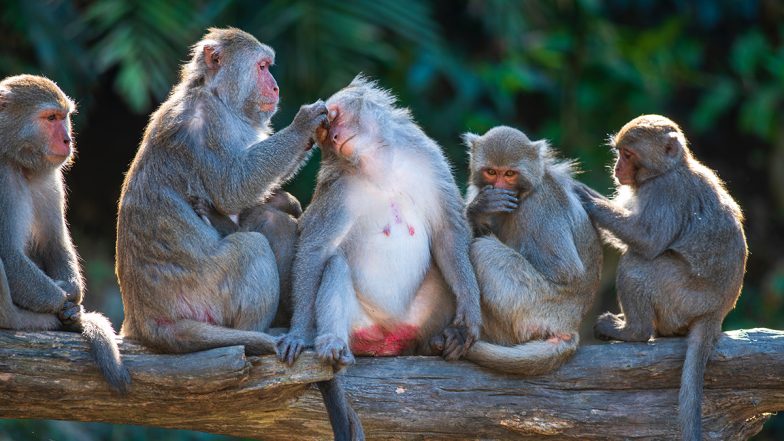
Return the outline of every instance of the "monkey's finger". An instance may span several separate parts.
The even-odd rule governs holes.
[[[338,361],[341,367],[343,367],[351,365],[355,363],[355,358],[351,352],[346,348],[344,348]]]

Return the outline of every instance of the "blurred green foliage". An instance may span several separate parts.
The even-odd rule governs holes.
[[[750,256],[744,294],[725,324],[727,328],[762,326],[784,328],[784,117],[784,3],[774,0],[526,0],[441,0],[429,2],[410,0],[239,1],[217,0],[51,0],[43,2],[0,0],[3,50],[0,54],[0,75],[28,72],[48,75],[79,101],[81,112],[76,122],[81,154],[68,179],[72,190],[69,216],[86,268],[92,306],[107,311],[117,325],[121,319],[119,293],[111,270],[114,212],[120,181],[140,138],[144,119],[167,95],[192,44],[211,26],[236,26],[253,34],[278,52],[274,73],[282,90],[282,108],[274,122],[278,128],[286,125],[301,104],[329,96],[361,71],[376,78],[410,108],[423,128],[443,146],[454,165],[459,183],[466,182],[466,156],[458,136],[465,131],[481,132],[500,124],[516,126],[535,138],[549,138],[565,155],[579,160],[584,171],[581,179],[607,193],[611,187],[606,135],[641,113],[663,113],[681,123],[698,157],[717,171],[746,211]],[[56,435],[63,423],[43,427],[29,423],[2,422],[0,439],[116,439],[150,437],[157,439],[209,439],[200,435],[165,432],[97,425],[73,426],[82,436]],[[319,162],[316,156],[288,187],[305,203],[309,200]],[[775,418],[757,439],[776,439],[784,434],[784,421]],[[599,308],[613,306],[612,279],[608,278]]]

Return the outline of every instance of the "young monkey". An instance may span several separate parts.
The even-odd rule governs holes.
[[[723,319],[734,306],[741,290],[747,255],[742,212],[717,176],[694,158],[680,127],[670,119],[657,115],[643,115],[629,122],[610,140],[617,156],[615,170],[618,194],[612,201],[584,186],[579,189],[582,202],[597,225],[612,235],[611,242],[623,252],[618,265],[616,287],[622,314],[607,313],[599,317],[594,329],[598,338],[631,341],[646,341],[653,336],[689,335],[679,394],[679,416],[683,440],[701,440],[701,406],[704,370],[720,331]]]
[[[471,258],[480,285],[483,321],[481,339],[466,353],[466,358],[486,367],[513,374],[536,375],[556,369],[576,351],[579,340],[578,329],[592,303],[599,284],[602,258],[600,239],[574,191],[572,163],[556,161],[546,140],[532,141],[519,130],[504,126],[493,128],[482,136],[469,133],[464,135],[470,157],[470,182],[467,194],[467,216],[478,237],[471,246]]]

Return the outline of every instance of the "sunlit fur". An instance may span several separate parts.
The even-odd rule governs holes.
[[[581,192],[585,206],[596,224],[614,237],[612,241],[623,253],[618,265],[616,286],[623,315],[607,313],[599,317],[595,327],[596,335],[602,338],[645,342],[652,336],[688,335],[688,345],[681,381],[679,400],[679,416],[684,440],[701,440],[701,405],[704,370],[725,317],[734,306],[741,290],[747,255],[742,213],[716,174],[695,159],[679,126],[661,115],[643,115],[626,124],[613,139],[614,146],[628,149],[634,153],[639,169],[632,185],[619,186],[617,196],[611,202],[589,189]]]
[[[7,78],[0,82],[0,212],[0,328],[26,330],[65,329],[58,316],[66,311],[80,311],[68,328],[79,330],[89,343],[98,367],[114,391],[126,392],[131,380],[121,360],[111,323],[99,313],[81,311],[84,284],[78,258],[65,221],[66,190],[62,171],[71,161],[73,150],[70,121],[75,105],[53,81],[39,76],[21,75]],[[58,120],[71,140],[68,146],[71,155],[53,161],[49,158],[53,143],[63,143],[63,138],[53,136],[42,113],[50,110],[66,116],[64,121]]]

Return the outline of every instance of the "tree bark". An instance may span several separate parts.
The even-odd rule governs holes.
[[[450,363],[431,357],[361,358],[342,375],[352,404],[360,416],[368,439],[637,439],[677,439],[677,392],[685,348],[685,339],[660,339],[645,343],[614,343],[581,347],[573,359],[556,372],[544,376],[524,378],[494,373],[464,361]],[[78,334],[51,332],[34,333],[2,331],[0,335],[0,417],[55,419],[135,424],[194,430],[269,440],[331,438],[331,431],[319,393],[311,383],[332,378],[332,368],[321,364],[311,352],[303,354],[291,369],[271,357],[245,357],[242,347],[230,347],[183,355],[158,355],[127,341],[119,345],[134,380],[130,394],[121,398],[109,390],[93,363],[86,344]],[[784,332],[764,329],[729,331],[721,338],[706,371],[703,411],[704,439],[743,440],[758,432],[770,414],[784,409]]]

